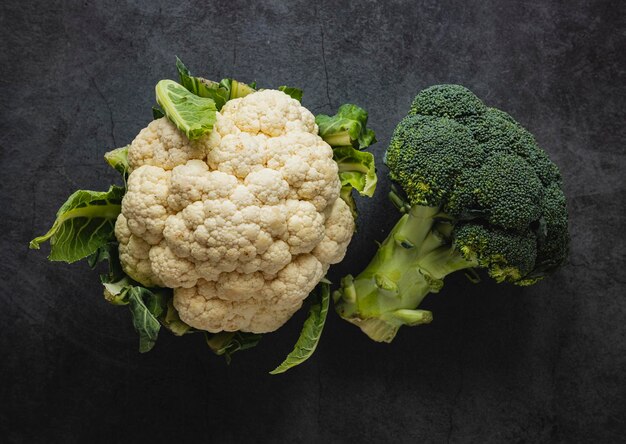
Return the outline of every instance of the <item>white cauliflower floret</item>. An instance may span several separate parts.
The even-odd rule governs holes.
[[[286,211],[289,216],[287,222],[288,236],[287,241],[290,246],[292,253],[296,254],[309,252],[321,241],[324,236],[324,218],[323,214],[317,212],[314,206],[308,202],[291,200],[287,202]]]
[[[265,90],[227,102],[218,114],[211,134],[199,141],[190,141],[166,119],[156,120],[140,133],[127,152],[132,169],[116,228],[122,265],[129,276],[147,286],[166,286],[174,289],[174,303],[182,320],[194,327],[212,332],[241,330],[260,333],[275,330],[292,316],[329,267],[342,259],[355,227],[348,206],[339,198],[340,184],[332,150],[319,136],[314,116],[297,101],[280,91]]]
[[[170,173],[158,167],[145,165],[134,171],[129,177],[127,183],[127,190],[122,203],[122,213],[126,218],[131,233],[143,239],[153,245],[160,242],[168,213],[167,208],[167,199],[169,192]]]
[[[169,119],[164,117],[153,121],[136,136],[128,150],[128,161],[131,171],[143,165],[152,165],[160,167],[166,170],[172,170],[176,165],[181,165],[191,159],[204,159],[208,150],[208,137],[204,137],[198,140],[191,141],[182,133],[176,127]]]
[[[216,282],[201,280],[195,287],[175,289],[173,302],[182,320],[190,326],[212,332],[227,331],[247,331],[257,333],[272,332],[281,326],[301,307],[303,299],[308,295],[323,276],[324,271],[321,263],[312,254],[299,255],[280,271],[274,279],[267,280],[259,273],[240,275],[236,273],[226,274]]]
[[[283,178],[279,171],[265,168],[248,174],[244,182],[248,190],[260,201],[264,204],[277,205],[286,198],[289,193],[289,184]]]
[[[272,137],[280,136],[288,132],[306,132],[317,135],[318,131],[314,116],[296,100],[280,91],[272,90],[264,90],[247,96],[227,102],[221,110],[222,115],[232,121],[237,128],[241,131],[252,134],[262,133]]]
[[[354,219],[347,203],[341,199],[337,199],[329,210],[325,223],[325,233],[323,239],[316,246],[312,252],[322,263],[333,264],[341,262],[345,255],[347,248],[355,229]]]
[[[249,299],[251,294],[257,293],[262,290],[265,284],[265,280],[262,273],[257,271],[249,274],[243,274],[236,272],[225,273],[217,280],[216,285],[217,293],[221,299],[232,301],[236,301]]]
[[[257,309],[255,301],[251,300],[237,302],[222,300],[217,295],[216,282],[201,280],[194,288],[174,288],[174,298],[173,303],[183,321],[189,325],[209,332],[232,331],[242,330],[241,325],[249,325]]]
[[[142,239],[132,234],[128,226],[127,221],[123,214],[120,214],[116,220],[115,229],[115,234],[119,244],[119,254],[121,263],[125,273],[132,277],[139,282],[149,287],[154,286],[164,286],[163,282],[156,275],[153,271],[149,257],[151,245],[146,242]]]
[[[168,205],[173,211],[178,211],[183,209],[192,203],[202,201],[228,197],[235,189],[238,185],[237,179],[231,175],[217,171],[209,172],[209,168],[205,162],[200,160],[191,160],[183,165],[176,166],[172,171],[170,193],[168,197]]]
[[[291,261],[292,257],[288,244],[278,239],[277,241],[273,242],[261,256],[261,264],[260,268],[269,275],[274,275],[284,267]]]
[[[265,137],[258,137],[244,132],[240,132],[235,134],[229,134],[219,139],[219,143],[215,144],[216,139],[209,139],[210,150],[207,156],[207,163],[212,169],[221,171],[235,176],[240,179],[244,179],[250,172],[263,168],[266,161],[266,146],[267,141]]]
[[[192,287],[196,284],[198,277],[196,270],[195,263],[176,255],[163,241],[158,245],[151,248],[149,254],[153,272],[160,278],[166,287],[174,288],[177,287]]]
[[[338,198],[339,188],[338,168],[336,163],[332,161],[333,153],[329,145],[318,136],[307,133],[290,133],[284,136],[269,139],[267,143],[268,157],[267,166],[281,172],[284,178],[290,185],[290,198],[311,201],[319,211],[323,211],[329,203],[333,202]]]

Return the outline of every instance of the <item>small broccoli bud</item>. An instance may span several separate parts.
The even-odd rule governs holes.
[[[531,231],[521,234],[500,229],[472,223],[464,223],[457,225],[454,234],[454,246],[468,260],[475,259],[481,267],[486,268],[490,276],[498,282],[510,282],[515,283],[533,270],[537,249],[535,236]]]
[[[446,85],[437,85],[426,89],[420,92],[415,98],[412,104],[409,114],[416,114],[452,118],[481,114],[487,109],[481,100],[469,90],[461,85],[448,84]]]

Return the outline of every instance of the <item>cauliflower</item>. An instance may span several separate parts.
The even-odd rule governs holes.
[[[180,83],[164,78],[154,86],[159,108],[153,108],[154,119],[129,145],[106,152],[105,161],[123,176],[125,187],[113,185],[106,191],[76,190],[60,208],[49,231],[30,241],[30,248],[38,249],[42,243],[50,242],[50,260],[72,263],[85,258],[93,269],[99,261],[108,261],[108,272],[100,276],[107,302],[129,307],[139,339],[139,352],[151,351],[162,326],[179,336],[195,329],[208,331],[207,344],[217,354],[229,360],[232,353],[257,345],[262,333],[274,331],[284,324],[310,294],[310,311],[294,350],[271,374],[282,372],[306,360],[313,352],[324,325],[330,302],[330,283],[321,282],[330,265],[342,260],[353,234],[357,210],[352,191],[371,198],[377,181],[373,154],[362,151],[376,141],[374,131],[367,127],[368,112],[354,104],[341,105],[334,116],[314,115],[300,104],[303,92],[297,88],[282,85],[276,90],[256,90],[256,86],[226,78],[217,82],[193,76],[178,58],[176,64]]]
[[[193,327],[211,332],[236,331],[262,333],[277,330],[301,307],[303,301],[333,264],[342,260],[354,231],[354,222],[350,208],[339,196],[341,185],[332,149],[319,135],[314,116],[296,100],[278,90],[263,90],[227,102],[218,113],[211,133],[192,142],[166,118],[157,119],[140,132],[128,149],[129,176],[120,214],[115,225],[115,234],[119,242],[120,260],[125,272],[143,285],[173,287],[173,303],[183,321]]]

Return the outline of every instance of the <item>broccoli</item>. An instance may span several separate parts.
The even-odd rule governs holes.
[[[437,85],[421,91],[414,100],[408,114],[397,126],[385,156],[385,162],[394,185],[389,198],[403,214],[370,263],[357,277],[347,276],[342,279],[341,288],[334,293],[337,312],[345,319],[357,325],[373,340],[391,342],[400,326],[430,323],[433,313],[417,308],[428,293],[437,292],[443,287],[443,279],[449,274],[462,269],[474,283],[479,279],[476,269],[483,269],[497,282],[507,282],[519,285],[532,285],[555,270],[565,261],[568,250],[567,211],[559,170],[535,141],[534,137],[507,113],[487,106],[469,90],[459,85]]]

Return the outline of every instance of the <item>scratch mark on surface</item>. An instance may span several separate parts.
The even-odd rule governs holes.
[[[114,148],[117,144],[114,133],[115,124],[113,118],[113,114],[112,109],[108,101],[93,77],[88,77],[93,86],[96,91],[101,98],[107,108],[109,114],[110,126],[110,135]]]
[[[316,7],[315,13],[318,24],[319,24],[321,40],[321,53],[324,71],[325,77],[325,85],[327,101],[329,106],[331,106],[331,101],[329,91],[329,78],[327,64],[325,54],[325,38],[324,29],[319,13],[319,8]]]
[[[446,443],[450,444],[455,427],[455,411],[462,393],[464,384],[464,376],[463,367],[461,364],[460,371],[460,381],[459,386],[454,396],[453,401],[448,413],[449,425]]]
[[[65,167],[63,167],[58,170],[60,175],[67,179],[69,183],[71,183],[74,187],[78,188],[80,187],[78,183],[71,177],[67,174]]]
[[[32,202],[32,207],[31,222],[30,229],[31,227],[31,232],[35,232],[37,217],[37,199],[38,195],[36,192],[36,181],[32,181],[30,190],[33,197],[31,200]],[[39,171],[42,168],[38,168]]]
[[[239,38],[239,34],[235,33],[234,39],[232,47],[233,47],[233,52],[232,69],[231,76],[227,77],[236,76],[237,56],[237,49]],[[239,19],[238,8],[235,9],[233,16],[233,27],[236,29],[239,25]]]

